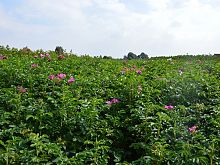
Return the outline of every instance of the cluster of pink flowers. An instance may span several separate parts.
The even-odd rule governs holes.
[[[49,53],[43,54],[42,53],[38,56],[40,56],[40,58],[48,57],[49,59],[50,55]],[[39,57],[37,56],[36,54],[34,57],[35,59]]]
[[[66,78],[66,74],[61,73],[59,74],[55,75],[57,76],[53,75],[48,76],[49,79],[51,80],[56,79],[61,80],[65,78]],[[67,82],[69,83],[67,84],[70,84],[76,81],[75,80],[72,76],[71,76]]]
[[[116,98],[114,98],[110,100],[105,103],[109,105],[115,104],[120,102],[120,100]]]
[[[174,107],[175,106],[167,105],[163,107],[166,109],[173,109]]]
[[[3,60],[8,58],[5,56],[0,55],[0,60]]]
[[[188,127],[188,131],[191,133],[194,133],[196,130],[197,126],[195,125],[189,128]]]
[[[188,128],[188,130],[190,133],[194,133],[196,131],[197,127],[198,126],[194,125],[193,126]],[[173,109],[175,107],[171,105],[167,105],[163,107],[166,109]]]
[[[25,87],[20,86],[16,88],[18,89],[17,90],[21,93],[24,93],[28,91],[24,88]]]
[[[66,76],[66,74],[61,73],[59,74],[55,75],[57,76],[53,75],[48,76],[48,78],[52,80],[56,78],[59,79],[64,79]]]
[[[44,55],[45,54],[40,54],[40,58],[49,57],[50,55],[51,54],[47,53]]]
[[[140,75],[141,74],[142,74],[143,69],[144,71],[144,67],[140,68],[142,69],[137,69],[137,66],[133,66],[132,68],[128,68],[126,67],[120,71],[122,72],[120,73],[125,74],[127,72],[131,71],[135,71],[136,73]]]

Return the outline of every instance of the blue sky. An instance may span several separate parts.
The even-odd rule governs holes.
[[[14,10],[12,9],[16,8],[16,6],[20,4],[22,1],[23,0],[1,0],[1,4],[6,8],[4,9],[10,10]]]
[[[220,2],[216,0],[121,0],[49,0],[0,0],[0,37],[0,45],[9,45],[13,47],[21,48],[27,46],[33,49],[53,50],[59,45],[64,47],[68,51],[72,50],[75,54],[108,55],[120,58],[131,51],[137,54],[144,52],[152,56],[186,54],[199,54],[220,53],[220,49],[218,42],[220,35],[219,21],[220,13]]]

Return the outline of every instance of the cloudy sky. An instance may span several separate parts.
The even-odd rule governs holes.
[[[121,58],[130,51],[136,54],[144,52],[151,56],[186,54],[199,54],[220,53],[220,20],[220,0],[0,0],[0,45],[7,45],[14,47],[21,48],[27,46],[32,49],[54,50],[56,46],[62,46],[68,51],[72,50],[75,54],[106,55]]]

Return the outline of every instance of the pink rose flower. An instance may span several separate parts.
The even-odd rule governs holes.
[[[0,60],[3,60],[8,58],[5,56],[0,55]]]
[[[174,107],[170,105],[168,107],[167,105],[163,107],[166,109],[173,109]]]
[[[70,77],[70,79],[68,81],[69,84],[73,83],[75,80],[73,77]]]
[[[27,92],[27,90],[21,86],[16,89],[21,93],[23,93]]]
[[[55,78],[55,75],[52,75],[48,76],[49,79],[52,80]]]
[[[46,55],[40,54],[40,58],[44,58],[45,56]]]
[[[140,70],[135,71],[138,73],[136,74],[142,74],[142,71]]]
[[[38,64],[31,64],[31,67],[34,68],[38,67]]]
[[[106,101],[106,104],[111,105],[113,103],[110,101]]]
[[[194,133],[196,130],[197,126],[193,125],[195,126],[193,126],[189,128],[188,127],[188,131],[191,133]]]
[[[58,58],[59,59],[63,59],[66,58],[62,55],[59,55]]]
[[[120,101],[116,98],[114,98],[110,101],[113,103],[119,103]]]
[[[115,104],[120,102],[120,100],[116,98],[114,98],[106,102],[109,106],[110,105]]]
[[[66,76],[66,74],[60,73],[59,75],[58,73],[56,77],[59,79],[64,79]]]

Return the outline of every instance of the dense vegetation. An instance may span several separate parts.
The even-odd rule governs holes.
[[[131,60],[127,61],[121,60],[94,58],[86,56],[82,57],[63,55],[57,55],[52,51],[48,52],[38,51],[34,52],[1,47],[0,52],[0,158],[0,164],[28,164],[32,165],[49,164],[79,165],[84,164],[108,164],[129,165],[150,164],[154,165],[171,164],[177,165],[186,164],[220,164],[220,71],[220,61],[210,56],[181,56],[170,59],[162,58],[143,60]]]

